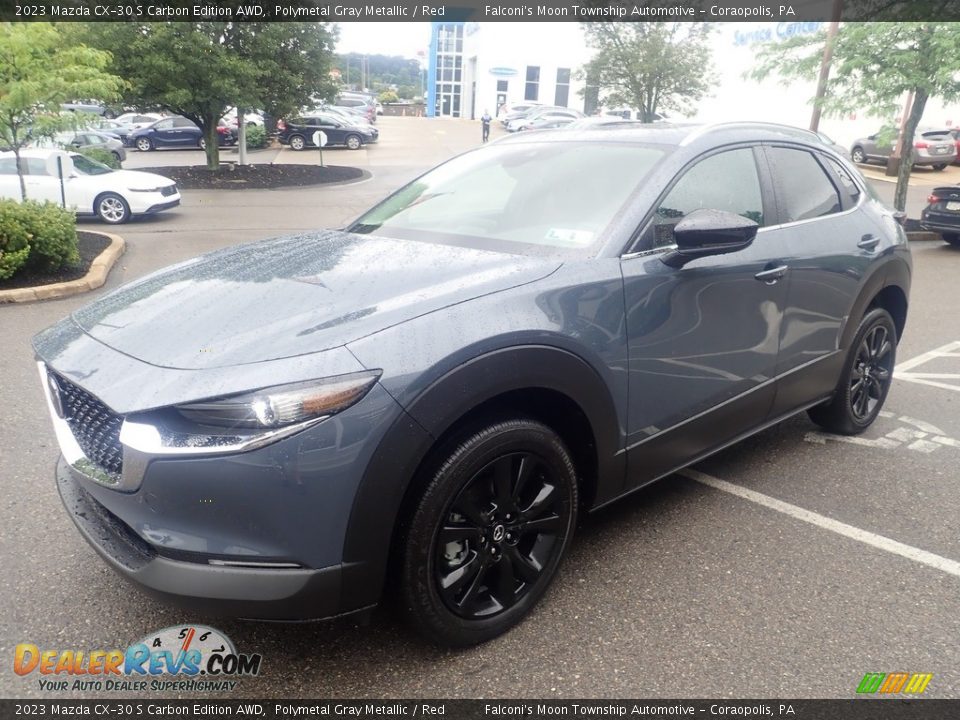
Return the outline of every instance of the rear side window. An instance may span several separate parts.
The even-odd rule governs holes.
[[[661,247],[674,244],[673,227],[688,214],[699,209],[711,209],[727,211],[750,219],[763,226],[764,218],[761,187],[752,148],[743,148],[715,154],[699,162],[685,173],[656,209],[653,224],[652,247]]]
[[[843,187],[854,201],[859,198],[861,192],[859,187],[846,169],[838,162],[832,158],[827,157],[827,160],[837,175]]]
[[[768,149],[772,173],[774,178],[781,222],[786,223],[822,217],[841,211],[842,206],[837,189],[823,168],[810,152],[793,148],[773,147]]]

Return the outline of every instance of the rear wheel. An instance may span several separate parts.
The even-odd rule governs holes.
[[[465,434],[441,452],[442,459],[410,520],[403,547],[401,578],[403,609],[411,625],[431,640],[446,646],[468,646],[494,638],[517,624],[537,602],[550,584],[573,533],[577,510],[577,482],[572,460],[563,442],[550,428],[534,420],[518,418],[495,423]]]
[[[345,142],[348,149],[352,150],[356,150],[360,148],[362,144],[362,141],[360,137],[356,135],[348,135]]]
[[[205,150],[206,146],[206,143],[205,138],[201,137],[198,141],[198,145],[199,149],[204,150]]]
[[[842,374],[833,399],[827,403],[811,409],[807,412],[813,421],[830,432],[849,435],[861,433],[873,423],[883,406],[891,385],[896,358],[896,327],[890,314],[882,308],[873,308],[863,318],[844,365]]]
[[[289,144],[292,150],[299,151],[304,150],[306,146],[306,142],[304,137],[299,135],[292,135],[289,140]]]
[[[119,152],[113,151],[112,154],[115,159],[117,163],[121,163],[123,161]]]
[[[942,163],[940,164],[935,164],[932,166],[935,171],[942,171],[947,167],[947,163]]]
[[[855,163],[860,164],[864,164],[867,162],[867,158],[862,148],[857,146],[852,149],[851,156],[851,160]]]

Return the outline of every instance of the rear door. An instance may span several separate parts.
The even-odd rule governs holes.
[[[316,118],[317,124],[317,128],[323,132],[327,137],[327,143],[330,145],[344,145],[347,133],[342,122],[338,119],[331,115],[324,115]]]
[[[622,258],[629,353],[628,488],[641,485],[763,423],[772,404],[782,314],[786,299],[787,248],[783,235],[760,234],[751,246],[738,252],[696,259],[679,269],[668,267],[659,257],[675,245],[672,228],[691,211],[704,208],[728,211],[753,219],[762,227],[771,223],[775,210],[760,147],[744,146],[704,155],[682,172],[659,201],[652,218],[642,233],[639,251]]]
[[[781,376],[774,411],[778,415],[830,393],[835,387],[843,359],[840,338],[848,318],[865,277],[882,249],[880,230],[865,222],[858,208],[863,192],[844,167],[826,154],[805,146],[769,145],[765,149],[771,172],[778,211],[777,224],[760,234],[775,237],[791,250],[789,293],[782,326],[777,374]]]

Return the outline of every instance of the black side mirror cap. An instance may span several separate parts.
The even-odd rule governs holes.
[[[758,223],[746,217],[725,211],[710,209],[700,209],[690,213],[674,226],[673,233],[677,248],[660,257],[663,263],[674,268],[680,268],[690,261],[702,257],[736,252],[750,246],[756,236],[759,227]]]

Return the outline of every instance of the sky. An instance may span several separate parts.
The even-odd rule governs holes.
[[[353,52],[371,54],[398,55],[409,58],[414,58],[420,50],[426,50],[429,44],[431,28],[429,22],[341,22],[337,52],[342,53]]]

